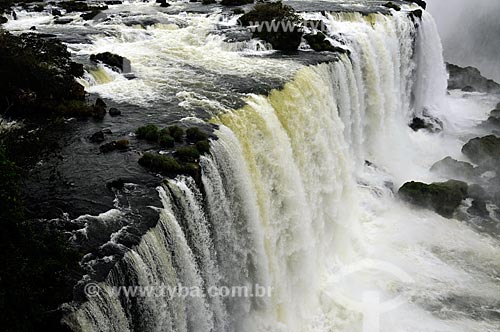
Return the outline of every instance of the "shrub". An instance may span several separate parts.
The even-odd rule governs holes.
[[[200,152],[198,150],[195,146],[184,146],[186,147],[181,147],[176,150],[175,152],[175,156],[181,160],[187,162],[193,162],[197,161],[200,156]]]
[[[157,126],[152,124],[148,124],[150,125],[143,126],[138,128],[135,133],[138,139],[145,139],[149,141],[157,141],[159,136],[159,130]]]
[[[174,125],[168,127],[168,131],[171,137],[172,136],[176,142],[182,142],[182,141],[184,134],[184,130],[178,126]]]
[[[208,135],[203,132],[198,128],[197,127],[193,127],[186,130],[186,136],[188,141],[192,142],[196,142],[202,140],[206,140],[208,137]]]
[[[208,141],[209,140],[201,140],[203,141],[198,141],[196,144],[196,146],[197,150],[202,154],[211,152],[210,151],[210,145]]]
[[[175,142],[174,138],[167,133],[163,132],[161,132],[159,136],[158,141],[159,145],[164,148],[169,148],[174,147]]]
[[[149,153],[145,153],[138,161],[140,165],[150,170],[161,173],[165,175],[175,175],[182,171],[182,167],[175,158],[158,154]]]

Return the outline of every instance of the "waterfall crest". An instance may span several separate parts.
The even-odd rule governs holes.
[[[404,11],[392,15],[328,14],[326,18],[329,28],[345,40],[350,53],[340,56],[339,61],[302,68],[282,90],[274,90],[267,96],[251,95],[243,108],[216,116],[211,121],[220,126],[216,133],[218,140],[211,141],[211,154],[201,158],[203,191],[191,178],[181,177],[166,181],[159,190],[163,205],[158,224],[144,236],[139,246],[127,253],[105,282],[99,285],[102,291],[64,319],[76,331],[307,331],[311,330],[330,331],[359,319],[359,315],[344,310],[330,297],[330,275],[341,266],[364,256],[364,246],[359,231],[361,196],[358,187],[370,186],[389,196],[391,192],[384,183],[363,179],[365,160],[376,165],[384,165],[388,174],[401,172],[390,154],[410,144],[408,123],[411,117],[439,102],[446,88],[446,79],[437,32],[427,12],[416,25]],[[272,296],[227,298],[215,297],[136,297],[116,296],[110,287],[124,285],[168,285],[174,287],[179,284],[206,290],[212,286],[272,286]],[[429,84],[430,72],[435,80]]]

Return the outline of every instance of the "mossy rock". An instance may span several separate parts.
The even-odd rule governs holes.
[[[138,128],[135,132],[137,138],[140,139],[145,139],[149,141],[158,141],[159,135],[160,132],[158,127],[157,126],[153,124],[148,124],[150,125],[143,126]]]
[[[197,162],[200,156],[200,151],[194,146],[185,146],[177,149],[176,150],[174,154],[176,158],[177,158],[182,161],[187,162]]]
[[[463,146],[462,151],[468,158],[479,165],[483,165],[489,167],[498,168],[500,164],[500,137],[493,135],[489,135],[484,137],[479,137],[469,140],[469,142]]]
[[[239,23],[244,26],[252,26],[257,25],[258,29],[252,29],[254,37],[260,38],[270,43],[274,49],[278,50],[293,51],[297,50],[301,42],[303,33],[302,28],[299,26],[300,18],[292,7],[285,5],[280,2],[266,3],[261,2],[256,4],[252,10],[240,17]],[[270,29],[271,25],[274,29]]]
[[[452,217],[455,210],[467,196],[468,186],[465,182],[454,180],[450,180],[446,182],[427,184],[419,182],[406,182],[399,190],[399,195],[402,199],[418,206],[431,209],[443,216],[448,218]]]
[[[200,130],[200,129],[196,127],[193,127],[186,130],[186,137],[188,141],[192,142],[196,142],[202,140],[206,140],[208,137],[208,135]]]

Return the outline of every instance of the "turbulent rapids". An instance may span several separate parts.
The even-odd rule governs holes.
[[[229,43],[221,33],[210,33],[215,25],[233,29],[236,19],[215,13],[203,14],[172,11],[164,15],[151,11],[152,3],[125,3],[122,7],[160,20],[146,29],[124,24],[126,16],[95,24],[88,40],[69,44],[76,58],[109,48],[131,59],[136,79],[130,80],[100,64],[82,80],[87,90],[113,100],[145,108],[152,103],[146,114],[158,120],[169,119],[166,108],[188,121],[208,122],[214,131],[209,153],[200,157],[201,178],[182,175],[164,180],[157,190],[162,206],[158,209],[159,221],[116,263],[105,280],[94,285],[99,291],[85,301],[65,305],[64,323],[74,331],[275,332],[335,331],[434,332],[498,332],[500,257],[498,240],[473,230],[466,224],[402,202],[395,193],[407,180],[434,181],[443,179],[429,171],[430,166],[447,155],[459,156],[467,120],[479,120],[484,110],[465,116],[452,108],[446,95],[447,77],[440,40],[432,17],[414,4],[399,2],[402,11],[386,9],[367,12],[365,6],[349,3],[349,10],[301,11],[302,2],[292,2],[304,20],[321,20],[333,44],[347,50],[343,53],[313,58],[311,50],[301,46],[302,57],[277,56],[267,43],[253,39]],[[165,287],[171,289],[180,286],[201,291],[197,296],[128,296],[115,290],[122,286]],[[268,289],[264,296],[209,296],[209,289],[224,288]],[[444,129],[438,134],[412,130],[409,125],[415,117],[439,121]],[[41,22],[47,18],[41,16],[12,23],[11,30],[24,30],[34,19]],[[98,35],[106,24],[113,27],[113,33]],[[76,23],[68,29],[90,28]],[[381,315],[376,320],[367,313],[374,311]],[[376,290],[377,298],[366,298]],[[98,216],[104,219],[117,211]],[[110,243],[119,235],[112,233]]]

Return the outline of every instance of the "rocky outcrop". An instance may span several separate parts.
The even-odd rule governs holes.
[[[411,2],[416,4],[420,6],[425,10],[427,5],[425,1],[421,0],[403,0],[406,2]]]
[[[469,181],[474,178],[475,174],[475,169],[473,165],[467,162],[461,161],[456,160],[448,156],[441,160],[437,162],[432,166],[430,170],[435,173],[443,177],[447,176],[451,176],[456,179],[459,179],[465,181]]]
[[[409,126],[412,130],[416,131],[421,130],[426,130],[433,133],[440,132],[443,130],[443,122],[439,119],[435,117],[425,114],[424,114],[420,117],[414,117],[410,123]]]
[[[100,62],[105,64],[109,66],[113,69],[122,73],[129,73],[131,70],[131,65],[130,61],[126,58],[109,52],[103,52],[105,53],[92,54],[89,59],[93,62]]]
[[[460,67],[453,64],[447,63],[447,69],[449,73],[448,89],[459,89],[468,92],[475,92],[473,91],[492,93],[500,93],[500,85],[494,81],[486,78],[482,76],[479,70],[473,67]]]
[[[454,180],[450,180],[446,182],[426,184],[421,182],[406,182],[399,190],[399,196],[404,200],[418,206],[431,209],[445,217],[450,218],[461,203],[467,196],[468,186],[465,182]]]
[[[479,165],[495,169],[500,166],[500,137],[493,135],[489,135],[484,137],[477,137],[473,139],[469,140],[469,142],[463,146],[462,151],[470,160]]]
[[[270,43],[274,49],[278,50],[293,51],[297,50],[301,42],[303,33],[302,29],[299,25],[300,19],[292,7],[285,5],[279,2],[273,3],[259,3],[255,5],[254,9],[240,17],[239,23],[244,26],[250,27],[254,36]]]
[[[326,39],[326,35],[322,32],[319,31],[314,34],[310,34],[304,35],[304,38],[312,49],[315,51],[320,52],[324,51],[345,53],[346,51],[345,49],[338,47],[332,45],[331,42]]]
[[[240,6],[248,4],[254,3],[254,0],[222,0],[220,3],[221,5],[226,6]]]

